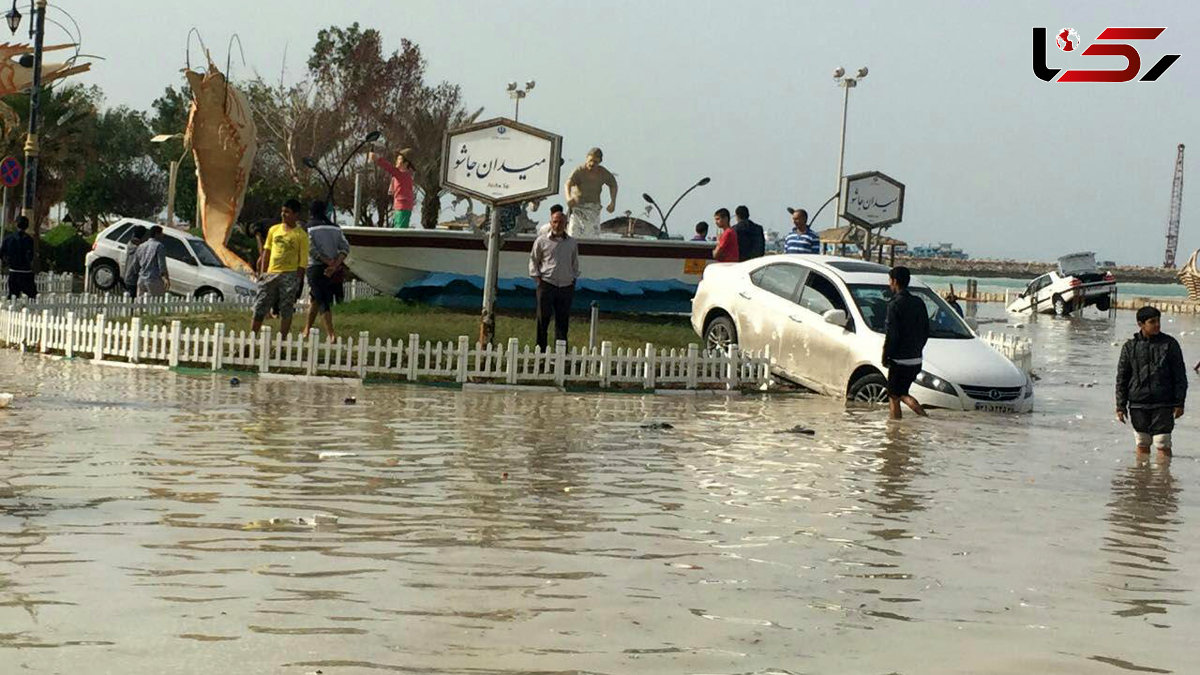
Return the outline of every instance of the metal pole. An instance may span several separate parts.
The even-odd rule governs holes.
[[[498,277],[499,257],[501,244],[499,214],[499,205],[492,203],[491,208],[490,230],[488,234],[487,253],[480,330],[480,343],[485,345],[494,343],[495,329],[495,319],[494,308]]]
[[[360,221],[362,192],[362,175],[361,170],[355,170],[354,190],[353,213],[352,226],[357,226]]]
[[[844,158],[848,105],[849,88],[852,86],[849,79],[844,79],[840,82],[844,90],[844,97],[843,112],[841,120],[840,143],[837,176],[834,218],[834,226],[839,227],[841,198]]]
[[[169,180],[168,193],[167,216],[167,227],[174,227],[174,211],[178,170],[180,161],[172,160],[169,166]]]
[[[3,189],[3,204],[2,211],[0,211],[0,230],[7,226],[8,222],[7,220],[8,198],[9,189],[7,185]]]
[[[598,302],[592,301],[590,307],[590,317],[589,340],[588,346],[589,350],[594,348],[596,346],[598,337],[598,316],[599,312],[598,307]]]
[[[515,99],[515,104],[514,121],[519,121],[519,106],[521,98],[519,95]]]
[[[22,214],[28,217],[36,232],[39,229],[34,214],[39,151],[38,138],[40,107],[40,91],[42,84],[42,66],[44,23],[47,0],[37,0],[36,7],[31,18],[34,23],[34,41],[33,78],[30,96],[30,108],[28,132],[24,148],[26,159],[25,164],[26,176]]]

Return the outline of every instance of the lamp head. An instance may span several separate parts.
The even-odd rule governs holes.
[[[698,183],[699,186],[705,186],[710,183],[710,177],[703,177]]]
[[[656,205],[654,199],[647,193],[643,193],[642,198],[649,204]]]
[[[840,67],[836,67],[833,72],[833,79],[839,79],[844,76],[845,72],[844,68]]]
[[[528,92],[528,90],[532,90],[535,86],[535,82],[534,80],[530,80],[525,83],[525,88]]]
[[[160,134],[153,136],[150,140],[154,143],[159,143],[167,141],[175,138],[180,136],[180,134]]]
[[[378,129],[373,131],[369,132],[365,138],[365,142],[372,143],[376,141],[381,137],[381,133]]]
[[[860,78],[865,78],[868,74],[868,68],[864,66],[864,67],[859,68],[856,74],[857,78],[862,79]]]
[[[510,91],[515,91],[517,87],[517,83],[514,81],[510,81],[507,85],[507,90]]]
[[[19,28],[22,17],[21,13],[17,10],[15,0],[13,6],[5,16],[10,31],[15,35],[16,30]]]

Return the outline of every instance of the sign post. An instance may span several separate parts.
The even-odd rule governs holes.
[[[12,156],[8,156],[0,161],[0,182],[4,184],[2,212],[0,210],[0,228],[7,226],[8,193],[10,187],[14,187],[20,184],[23,174],[23,170],[19,161]]]
[[[494,343],[495,319],[494,308],[499,272],[502,243],[497,206],[520,203],[557,193],[561,166],[561,136],[504,118],[495,118],[447,131],[444,137],[441,176],[441,185],[450,192],[483,202],[491,207],[491,217],[487,235],[487,249],[479,341],[483,344]]]
[[[842,179],[839,208],[839,215],[864,230],[862,246],[864,259],[870,259],[872,231],[884,229],[902,221],[905,186],[901,183],[881,172],[873,171],[846,176]]]

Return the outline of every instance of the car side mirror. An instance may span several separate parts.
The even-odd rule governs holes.
[[[831,324],[839,326],[844,328],[848,323],[848,316],[844,310],[836,309],[832,309],[824,312],[822,316],[825,322]]]

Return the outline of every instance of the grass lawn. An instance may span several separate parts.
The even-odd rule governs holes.
[[[355,336],[361,331],[368,331],[372,338],[407,340],[410,333],[418,333],[423,341],[457,341],[458,336],[467,335],[473,343],[479,335],[479,313],[431,306],[382,297],[351,301],[334,308],[334,324],[339,336]],[[659,316],[607,314],[600,312],[597,346],[603,340],[611,341],[615,347],[643,347],[651,342],[658,348],[686,348],[689,343],[702,343],[693,331],[687,316]],[[186,327],[208,327],[217,322],[223,322],[228,330],[249,330],[252,316],[249,310],[150,317],[146,321],[154,323],[178,320]],[[497,315],[496,338],[501,344],[511,337],[517,337],[523,346],[535,344],[535,324],[533,312],[505,312]],[[587,347],[590,317],[586,311],[572,316],[569,346]],[[304,318],[298,309],[291,331],[298,333],[303,327]],[[267,324],[278,331],[278,319],[268,319]],[[549,335],[553,341],[553,324]]]

